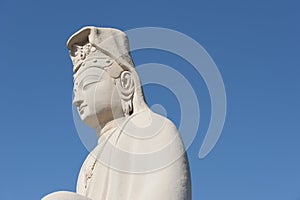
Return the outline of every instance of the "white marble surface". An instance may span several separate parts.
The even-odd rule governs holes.
[[[70,51],[70,55],[74,65],[74,104],[78,109],[81,119],[89,126],[95,129],[98,136],[98,145],[88,156],[83,164],[79,173],[76,192],[58,192],[47,195],[43,200],[132,200],[186,200],[191,199],[191,187],[189,167],[185,149],[175,125],[168,119],[152,112],[145,103],[139,79],[130,56],[127,36],[123,32],[116,29],[106,28],[86,27],[73,34],[67,44]]]

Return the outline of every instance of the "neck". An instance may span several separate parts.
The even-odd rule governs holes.
[[[95,128],[95,129],[98,139],[104,134],[117,127],[118,126],[120,126],[120,123],[125,119],[121,118],[117,118],[119,119],[116,119],[109,121],[105,123],[103,123]]]

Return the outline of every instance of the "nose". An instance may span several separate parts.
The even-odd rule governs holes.
[[[73,105],[79,108],[82,103],[83,103],[83,99],[81,95],[77,93],[78,94],[74,94]]]

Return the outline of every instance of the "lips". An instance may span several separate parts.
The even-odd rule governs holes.
[[[80,106],[78,110],[80,114],[82,114],[84,109],[87,105],[82,105],[84,106]]]

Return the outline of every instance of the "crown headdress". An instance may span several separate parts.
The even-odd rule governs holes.
[[[84,63],[92,59],[105,58],[109,58],[117,62],[122,68],[129,69],[134,67],[129,51],[129,44],[128,39],[125,33],[119,30],[111,28],[99,28],[91,26],[83,28],[71,36],[67,43],[73,65],[73,72],[76,73],[80,67],[82,67]]]

